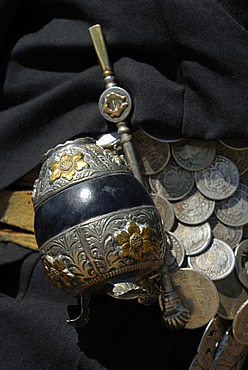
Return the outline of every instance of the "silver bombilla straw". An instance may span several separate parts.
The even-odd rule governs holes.
[[[117,129],[126,159],[133,172],[134,176],[142,183],[142,178],[132,142],[131,141],[131,137],[130,130],[125,121],[131,110],[132,106],[131,98],[127,91],[117,86],[115,82],[115,77],[109,60],[106,46],[101,29],[101,25],[97,24],[89,28],[89,30],[93,43],[103,75],[106,86],[106,89],[101,96],[99,100],[99,108],[102,115],[105,119],[116,124]]]

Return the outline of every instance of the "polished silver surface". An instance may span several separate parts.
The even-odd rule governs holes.
[[[171,232],[167,232],[167,243],[168,247],[167,262],[167,267],[169,272],[172,273],[179,269],[182,265],[185,257],[185,251],[183,245],[181,241],[175,234]]]
[[[163,263],[165,252],[165,245],[163,242],[163,231],[162,226],[158,212],[154,206],[142,206],[118,211],[90,219],[82,224],[76,225],[45,242],[40,249],[41,256],[48,274],[56,286],[60,287],[68,293],[74,296],[83,295],[85,290],[88,291],[101,289],[102,284],[120,275],[125,276],[129,272],[133,272],[133,282],[142,276],[142,269],[144,275],[149,272],[161,267]],[[61,273],[63,278],[58,280],[58,272]]]
[[[165,230],[170,231],[172,228],[174,224],[175,218],[173,206],[171,204],[167,199],[156,194],[152,193],[151,196],[154,203],[161,217],[163,224]]]
[[[130,112],[132,107],[132,103],[131,98],[127,91],[122,88],[116,86],[112,86],[105,90],[101,95],[99,101],[99,109],[103,117],[107,120],[116,123],[123,121],[126,119]]]
[[[202,253],[200,255],[188,257],[188,261],[189,265],[196,270],[201,272],[208,276],[212,280],[219,280],[224,278],[228,276],[233,270],[235,266],[235,258],[233,250],[224,242],[220,240],[214,238],[211,243],[209,247]]]
[[[241,283],[248,289],[248,239],[244,239],[235,250],[236,264],[236,269],[237,275]]]
[[[190,225],[197,225],[202,223],[208,220],[208,219],[212,214],[214,210],[215,205],[215,201],[208,199],[201,194],[197,189],[193,188],[191,192],[185,197],[183,199],[173,203],[174,210],[176,218],[181,222]]]
[[[215,200],[222,200],[227,198],[231,196],[236,190],[239,184],[239,173],[237,168],[232,161],[222,156],[216,156],[213,161],[209,166],[202,170],[195,173],[195,178],[196,186],[201,193],[208,198]]]
[[[244,226],[248,221],[248,187],[240,183],[236,191],[232,196],[227,199],[222,201],[216,202],[215,213],[218,219],[226,225],[235,227]]]
[[[50,150],[44,155],[43,163],[39,175],[39,177],[35,182],[32,198],[35,208],[44,200],[62,190],[76,183],[97,177],[109,174],[122,173],[131,173],[131,170],[121,158],[114,154],[109,150],[97,145],[93,142],[85,144],[84,139],[77,139],[74,141],[69,141],[64,144],[61,144]]]
[[[141,130],[137,130],[132,133],[132,142],[135,148],[136,155],[140,166],[141,173],[144,175],[153,175],[161,171],[167,164],[170,158],[170,147],[168,143],[162,143],[152,139],[148,136]]]
[[[179,166],[172,160],[170,160],[165,168],[157,174],[149,177],[149,182],[151,187],[154,192],[163,197],[167,199],[172,201],[181,199],[189,193],[193,187],[194,183],[194,177],[193,173],[191,173],[183,169]]]
[[[213,282],[206,276],[201,272],[186,268],[183,268],[171,275],[172,282],[175,290],[179,296],[183,305],[190,310],[190,317],[188,323],[186,323],[185,328],[189,329],[193,329],[198,328],[205,325],[216,315],[219,305],[219,298],[217,290]],[[160,305],[161,308],[161,302]]]
[[[248,300],[242,304],[235,315],[233,321],[233,334],[235,338],[238,342],[247,346],[248,346]]]
[[[172,144],[172,152],[174,159],[177,163],[179,165],[183,168],[189,171],[197,171],[201,170],[209,165],[213,161],[215,154],[215,142],[205,142],[197,140],[191,139],[184,139],[184,140]]]
[[[219,239],[225,242],[233,249],[237,246],[240,241],[241,241],[243,233],[243,228],[241,227],[233,227],[226,225],[225,225],[221,222],[214,216],[212,216],[208,221],[211,227],[212,233],[214,238]]]
[[[233,320],[234,317],[239,308],[248,298],[248,290],[244,286],[239,280],[235,270],[234,270],[225,278],[214,282],[219,294],[220,301],[220,305],[218,311],[218,315],[227,320]]]
[[[184,247],[186,255],[189,256],[199,254],[205,250],[209,244],[211,240],[212,236],[211,229],[209,223],[204,223],[200,225],[196,226],[190,226],[184,225],[178,222],[176,229],[174,230],[174,234],[180,239]]]
[[[242,175],[246,173],[248,169],[248,149],[239,150],[230,148],[225,146],[220,143],[219,142],[216,146],[216,153],[230,159],[237,167],[240,175]]]

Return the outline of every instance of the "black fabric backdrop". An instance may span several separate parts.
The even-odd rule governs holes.
[[[109,53],[119,85],[127,89],[133,98],[134,107],[130,123],[135,130],[140,125],[169,136],[173,135],[211,140],[221,138],[248,138],[247,112],[248,82],[248,2],[229,0],[153,0],[113,2],[109,0],[0,0],[0,189],[4,189],[37,165],[42,155],[48,148],[80,135],[96,135],[116,129],[100,116],[97,103],[104,86],[88,30],[93,24],[100,23],[106,38]],[[195,353],[203,329],[172,334],[162,327],[159,320],[160,313],[157,304],[147,308],[135,302],[122,302],[103,296],[93,298],[91,306],[91,322],[78,331],[66,325],[64,321],[69,315],[76,316],[76,301],[55,289],[45,276],[37,254],[13,244],[2,243],[0,250],[1,297],[0,302],[1,339],[0,354],[1,369],[21,368],[38,369],[75,368],[86,369],[119,368],[147,369],[155,367],[163,369],[187,369]]]

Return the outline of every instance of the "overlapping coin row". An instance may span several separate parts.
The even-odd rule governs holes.
[[[198,327],[206,324],[217,312],[223,318],[227,320],[233,320],[241,305],[248,300],[248,239],[248,185],[248,146],[245,141],[207,142],[186,139],[172,143],[163,143],[150,138],[139,129],[132,135],[139,163],[141,167],[145,186],[148,188],[163,220],[170,248],[167,263],[175,289],[182,293],[186,286],[194,286],[193,293],[185,292],[185,297],[194,294],[190,298],[199,307],[199,298],[202,303],[200,319],[194,319],[194,313],[188,327]],[[192,268],[195,273],[199,273],[199,284],[192,283]],[[217,290],[219,300],[215,299]],[[212,284],[210,288],[209,284],[209,278]],[[247,330],[247,345],[248,343],[248,328]],[[194,277],[195,283],[198,278]]]

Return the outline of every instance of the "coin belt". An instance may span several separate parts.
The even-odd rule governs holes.
[[[220,364],[225,364],[225,368],[241,369],[248,351],[248,185],[248,141],[244,140],[232,140],[208,142],[186,139],[171,143],[158,141],[148,136],[140,129],[133,134],[137,158],[142,172],[144,185],[150,193],[163,221],[167,235],[168,247],[167,263],[175,289],[181,296],[182,301],[187,307],[187,296],[192,303],[191,320],[185,327],[189,329],[207,325],[196,355],[189,368],[214,369]]]

